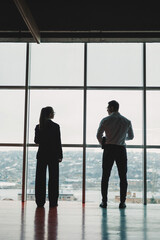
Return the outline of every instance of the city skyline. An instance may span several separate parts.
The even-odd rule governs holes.
[[[83,154],[79,149],[71,151],[68,150],[64,151],[64,159],[62,163],[60,163],[60,178],[59,182],[60,188],[60,192],[66,192],[75,194],[75,198],[77,194],[79,200],[81,199],[82,185],[82,162]],[[9,190],[15,189],[19,189],[19,193],[21,192],[22,178],[22,163],[23,165],[22,157],[23,159],[22,151],[5,151],[1,152],[0,159],[0,166],[1,170],[0,175],[0,196],[1,194],[1,189],[6,191],[8,188],[8,198],[10,193]],[[87,191],[91,192],[89,194],[93,195],[94,191],[96,195],[97,200],[100,195],[101,176],[102,166],[102,151],[93,151],[92,152],[90,148],[86,153],[86,197],[87,195]],[[130,150],[128,152],[128,192],[135,193],[137,197],[142,197],[142,186],[143,182],[142,175],[142,157],[143,155],[141,150],[138,151]],[[160,164],[159,160],[160,156],[160,152],[156,153],[150,150],[147,155],[148,159],[147,176],[148,176],[147,180],[148,192],[149,196],[160,197]],[[36,150],[28,152],[28,176],[27,185],[28,193],[34,193],[35,183],[36,157]],[[117,192],[119,192],[119,179],[117,169],[114,164],[111,175],[109,187],[109,191],[113,199],[116,194],[117,197]]]

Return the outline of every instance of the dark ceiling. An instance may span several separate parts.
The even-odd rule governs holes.
[[[86,39],[89,41],[94,39],[101,40],[125,38],[154,39],[160,39],[160,18],[159,9],[152,1],[150,5],[143,4],[145,5],[136,4],[135,1],[128,1],[127,3],[111,1],[95,1],[95,3],[90,1],[81,1],[41,0],[25,0],[26,4],[35,22],[40,33],[41,41],[53,41],[57,39],[74,39],[82,40]],[[0,41],[34,41],[33,35],[26,24],[16,5],[14,0],[1,0],[0,15]],[[20,2],[22,0],[15,0]]]

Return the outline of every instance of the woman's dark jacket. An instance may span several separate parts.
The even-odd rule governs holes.
[[[45,128],[42,130],[40,130],[39,125],[36,125],[35,131],[35,135],[34,142],[37,144],[39,144],[39,146],[37,154],[37,159],[40,158],[44,158],[47,160],[58,159],[62,159],[63,157],[61,142],[60,128],[59,125],[50,120],[47,120]]]

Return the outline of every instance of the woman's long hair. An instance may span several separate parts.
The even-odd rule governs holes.
[[[47,120],[49,119],[51,114],[54,115],[54,112],[52,107],[48,106],[49,107],[42,108],[41,111],[39,120],[39,124],[40,130],[41,130],[45,129]]]

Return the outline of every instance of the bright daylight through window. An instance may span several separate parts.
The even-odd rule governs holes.
[[[35,200],[35,178],[37,146],[34,145],[34,133],[35,127],[38,122],[41,108],[47,106],[53,106],[55,113],[54,121],[60,125],[64,159],[60,164],[59,201],[82,201],[85,192],[87,202],[101,202],[102,151],[96,138],[96,133],[101,119],[107,115],[107,106],[109,101],[115,99],[120,103],[120,113],[132,121],[135,138],[127,143],[128,161],[128,171],[127,176],[128,180],[127,203],[143,203],[144,191],[147,195],[146,201],[150,203],[160,203],[160,168],[159,164],[160,152],[160,113],[154,109],[158,106],[160,95],[160,84],[159,80],[160,44],[148,43],[86,43],[43,43],[39,45],[35,44],[15,43],[0,43],[0,116],[0,200],[22,200],[22,179],[25,171],[27,175],[27,200]],[[109,203],[119,203],[119,179],[117,169],[114,164],[109,183]],[[27,151],[26,160],[26,168],[23,170],[24,152],[25,147]],[[28,105],[25,110],[26,95],[28,94]],[[26,79],[26,70],[29,74],[28,85]],[[25,122],[27,122],[27,134],[25,135]],[[146,170],[147,178],[143,178]],[[27,58],[27,48],[30,55]],[[143,166],[147,163],[147,169]],[[143,188],[144,184],[148,188]]]

